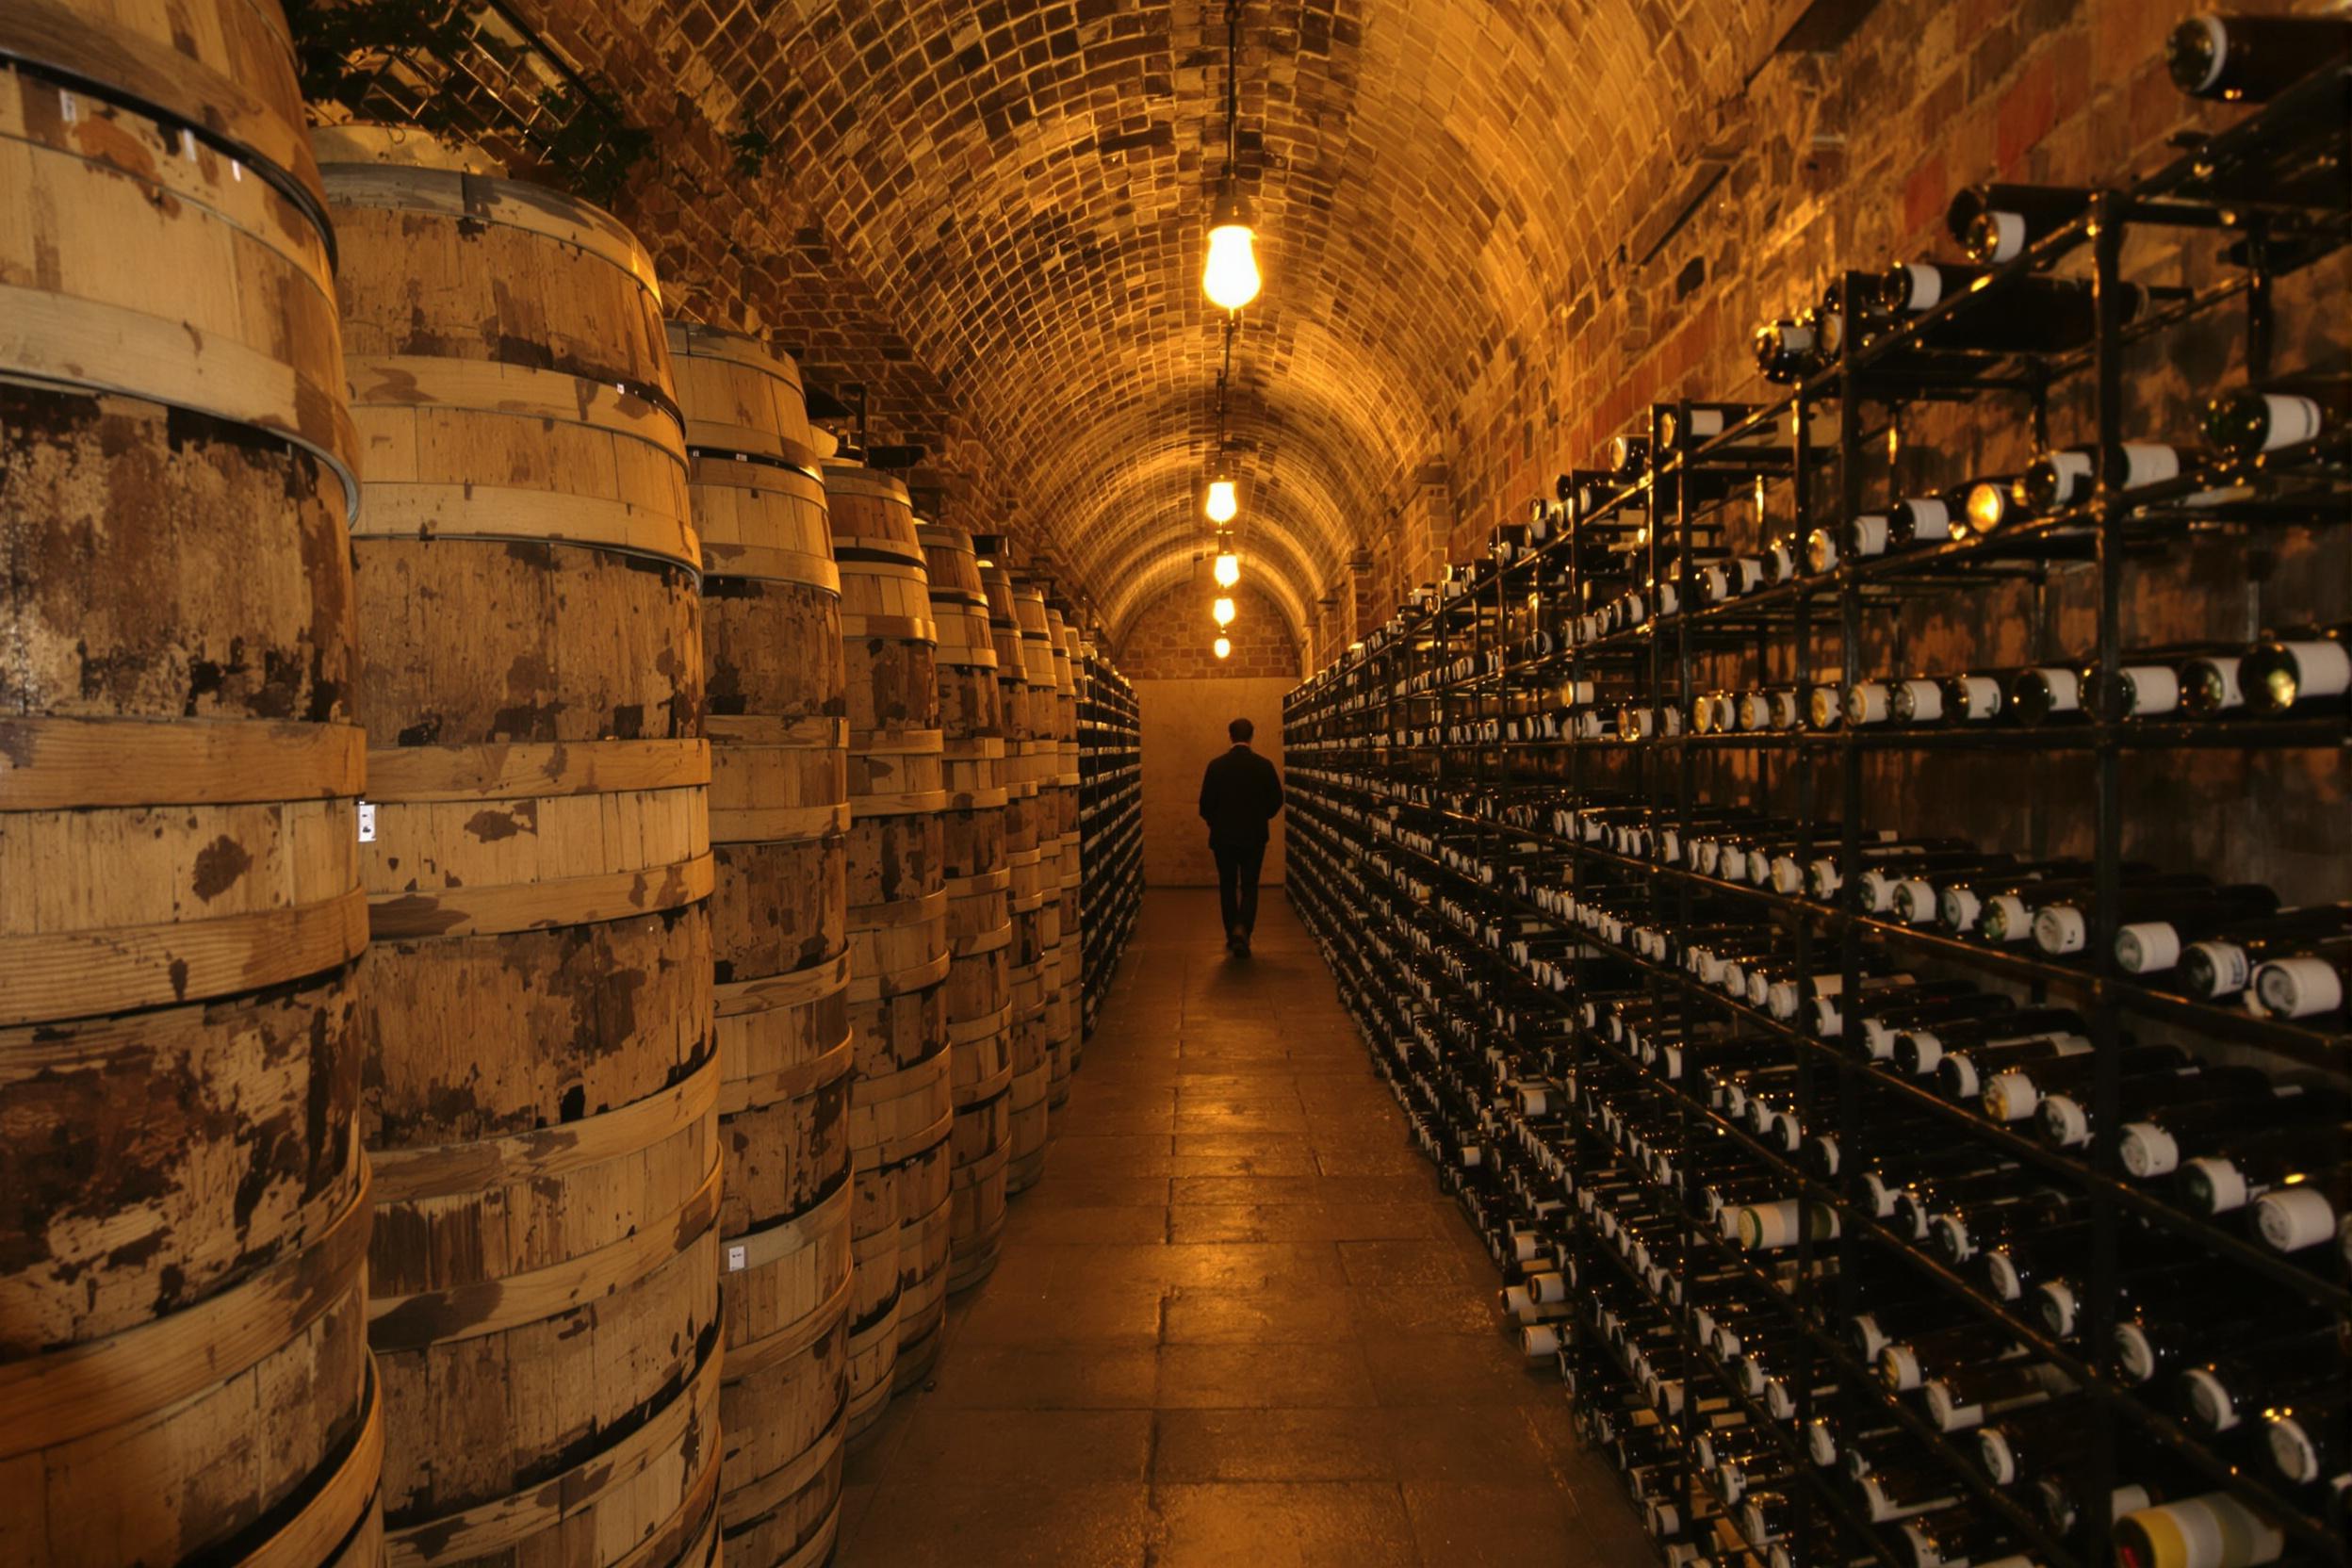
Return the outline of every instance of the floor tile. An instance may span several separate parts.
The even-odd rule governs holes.
[[[1497,1322],[1494,1267],[1417,1150],[1294,916],[1270,898],[1251,959],[1230,960],[1215,940],[1212,899],[1195,890],[1155,890],[1087,1050],[1039,1183],[1012,1200],[1002,1263],[986,1282],[951,1299],[945,1348],[927,1390],[897,1398],[846,1465],[838,1563],[847,1567],[1070,1565],[1090,1568],[1411,1568],[1499,1563],[1611,1568],[1651,1561],[1636,1518],[1602,1459],[1578,1446],[1558,1378],[1528,1369]]]

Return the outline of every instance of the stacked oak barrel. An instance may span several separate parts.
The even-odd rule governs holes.
[[[1035,745],[1032,764],[1039,784],[1040,877],[1044,914],[1040,928],[1044,950],[1045,1025],[1051,1071],[1050,1104],[1058,1110],[1070,1094],[1071,1039],[1075,1020],[1069,1003],[1065,960],[1068,947],[1062,891],[1068,865],[1074,864],[1075,787],[1064,779],[1060,750],[1064,710],[1070,684],[1067,655],[1059,641],[1061,616],[1047,603],[1047,590],[1041,583],[1023,586],[1019,600],[1031,687]]]
[[[1041,1170],[1044,1152],[1051,1139],[1054,1083],[1063,1075],[1056,1050],[1059,947],[1060,790],[1054,728],[1056,694],[1043,586],[1016,579],[1012,586],[1013,606],[1021,654],[1028,715],[1027,738],[1021,747],[1021,773],[1035,792],[1033,813],[1037,853],[1033,868],[1016,874],[1015,889],[1026,914],[1027,931],[1017,929],[1016,950],[1022,958],[1034,953],[1036,1051],[1046,1090],[1036,1159]]]
[[[938,667],[947,796],[943,830],[951,959],[945,1005],[954,1089],[950,1288],[967,1288],[987,1277],[998,1258],[1005,1213],[1012,1074],[1009,973],[1011,871],[1006,858],[1005,743],[998,663],[978,560],[969,533],[925,523],[918,528],[926,557],[930,604],[939,634]]]
[[[336,320],[327,201],[303,130],[291,44],[274,0],[185,0],[173,6],[14,0],[0,8],[0,1561],[85,1568],[137,1562],[277,1560],[360,1567],[380,1560],[384,1403],[367,1348],[364,1274],[370,1214],[357,1118],[361,1080],[358,964],[368,932],[355,820],[364,765],[346,522],[360,500]]]
[[[320,141],[337,237],[343,336],[367,487],[353,547],[362,661],[351,699],[368,733],[374,834],[361,852],[373,936],[362,988],[366,1132],[375,1172],[369,1334],[385,1389],[384,1505],[390,1560],[704,1564],[719,1552],[721,1062],[715,1048],[700,550],[689,511],[687,456],[652,262],[634,237],[597,208],[500,177],[405,162],[431,153],[419,139],[341,133]]]
[[[721,1396],[724,1539],[728,1560],[760,1565],[815,1563],[828,1553],[838,1525],[848,1378],[847,1330],[852,1287],[846,868],[849,820],[845,686],[840,597],[823,480],[797,366],[743,335],[675,321],[667,328],[688,444],[692,504],[702,541],[707,727],[712,748],[710,826],[716,874],[711,903],[722,1141],[727,1166],[719,1219],[726,1354]]]
[[[949,953],[943,811],[947,804],[937,651],[923,552],[907,493],[899,481],[853,461],[825,465],[831,531],[841,580],[852,818],[847,867],[851,956],[850,1018],[855,1061],[851,1113],[856,1265],[850,1347],[850,1435],[869,1429],[893,1388],[921,1376],[935,1354],[944,1314],[951,1214],[952,1062],[946,1019]]]
[[[1060,847],[1058,896],[1062,942],[1059,970],[1066,1021],[1061,1042],[1065,1066],[1062,1075],[1065,1086],[1081,1063],[1085,1033],[1084,980],[1085,948],[1082,916],[1082,858],[1080,822],[1082,800],[1078,733],[1078,706],[1085,667],[1078,630],[1054,612],[1048,619],[1056,638],[1056,776],[1061,788]]]
[[[1010,1124],[1007,1192],[1018,1193],[1035,1183],[1042,1173],[1050,1135],[1050,1056],[1046,1037],[1046,1021],[1043,867],[1034,704],[1025,671],[1025,648],[1010,569],[984,557],[981,575],[988,605],[991,634],[998,660],[1005,743],[1006,834],[1011,943],[1008,949],[1009,1037],[1012,1074],[1007,1104]]]

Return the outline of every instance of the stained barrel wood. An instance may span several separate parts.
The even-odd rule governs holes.
[[[674,1564],[715,1551],[720,1453],[720,1060],[715,1047],[699,547],[688,514],[686,453],[650,257],[610,216],[559,194],[497,177],[372,161],[330,165],[344,335],[368,480],[354,551],[364,661],[354,704],[368,729],[376,834],[362,857],[372,930],[361,1014],[368,1056],[366,1123],[376,1185],[369,1333],[384,1381],[386,1551],[391,1563]]]
[[[971,537],[957,529],[922,525],[932,609],[940,635],[939,665],[948,801],[943,815],[951,956],[946,1003],[956,1119],[952,1141],[949,1288],[975,1285],[993,1269],[1000,1250],[1004,1217],[1011,1072],[1008,951],[1012,939],[1004,821],[1009,794],[1003,780],[1005,746],[998,665],[985,587]]]
[[[943,1295],[935,1308],[924,1277],[934,1150],[939,1170],[938,1208],[945,1210],[946,1145],[954,1119],[944,988],[950,966],[943,810],[947,803],[938,653],[924,555],[907,494],[896,479],[839,460],[824,466],[834,549],[841,576],[849,732],[851,824],[847,870],[851,961],[853,1243],[857,1260],[851,1313],[849,1431],[853,1440],[869,1430],[902,1371],[927,1365],[943,1315]],[[939,1273],[945,1274],[945,1222],[941,1215]]]
[[[1065,1097],[1081,1057],[1083,1039],[1083,939],[1079,918],[1081,848],[1078,817],[1080,804],[1076,717],[1076,634],[1056,608],[1049,607],[1048,623],[1054,648],[1055,684],[1054,777],[1059,786],[1057,825],[1060,854],[1056,897],[1060,936],[1059,969],[1063,1030],[1056,1042],[1056,1102]]]
[[[0,12],[0,1560],[90,1568],[127,1561],[373,1561],[382,1428],[362,1326],[368,1206],[359,1137],[355,965],[368,933],[353,826],[366,747],[350,708],[354,629],[345,523],[358,498],[332,287],[331,240],[283,19],[269,1],[14,0]]]
[[[1074,845],[1064,825],[1073,821],[1073,792],[1061,772],[1060,738],[1064,728],[1069,658],[1060,644],[1061,615],[1047,603],[1043,585],[1030,583],[1017,590],[1017,607],[1021,618],[1036,733],[1030,764],[1039,783],[1040,919],[1046,1037],[1051,1070],[1050,1104],[1056,1108],[1066,1103],[1070,1090],[1071,1010],[1069,1004],[1062,891],[1075,856]]]
[[[725,1176],[718,1223],[726,1357],[720,1392],[723,1536],[731,1560],[760,1565],[821,1560],[838,1530],[847,1380],[847,1321],[852,1291],[849,975],[846,914],[848,735],[840,597],[822,480],[814,470],[797,367],[747,336],[674,320],[667,330],[688,443],[692,507],[704,545],[703,632],[712,768],[710,817],[715,874],[711,913]]]
[[[1008,1128],[1007,1191],[1021,1192],[1042,1176],[1051,1133],[1049,1098],[1052,1063],[1046,1030],[1045,866],[1041,845],[1042,810],[1040,767],[1044,745],[1037,722],[1041,710],[1028,675],[1030,641],[1025,634],[1023,598],[1007,568],[992,564],[982,570],[1000,671],[1000,692],[1005,713],[1006,743],[1008,906],[1012,934],[1007,951],[1008,1036],[1012,1073],[1006,1106]],[[1036,596],[1037,624],[1042,628],[1042,593]]]

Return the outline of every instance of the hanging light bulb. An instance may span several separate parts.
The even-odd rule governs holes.
[[[1231,478],[1220,477],[1212,481],[1208,488],[1204,506],[1205,514],[1211,521],[1221,524],[1232,521],[1238,514],[1237,487]]]
[[[1214,564],[1214,580],[1219,587],[1230,589],[1237,585],[1240,575],[1240,566],[1237,554],[1227,545],[1221,544]]]
[[[1236,611],[1234,601],[1232,597],[1220,596],[1214,601],[1212,609],[1213,618],[1220,628],[1228,627],[1235,620]]]
[[[1232,644],[1228,637],[1220,635],[1213,642],[1213,651],[1216,658],[1221,660],[1228,658],[1232,650]]]
[[[1221,195],[1212,214],[1207,259],[1201,280],[1206,297],[1222,310],[1236,311],[1252,302],[1260,292],[1262,280],[1254,255],[1254,236],[1247,204],[1230,190]]]

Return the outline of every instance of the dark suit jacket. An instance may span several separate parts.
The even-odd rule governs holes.
[[[1207,764],[1202,782],[1199,811],[1209,825],[1211,845],[1263,845],[1268,839],[1267,823],[1282,809],[1283,794],[1275,766],[1241,743]]]

